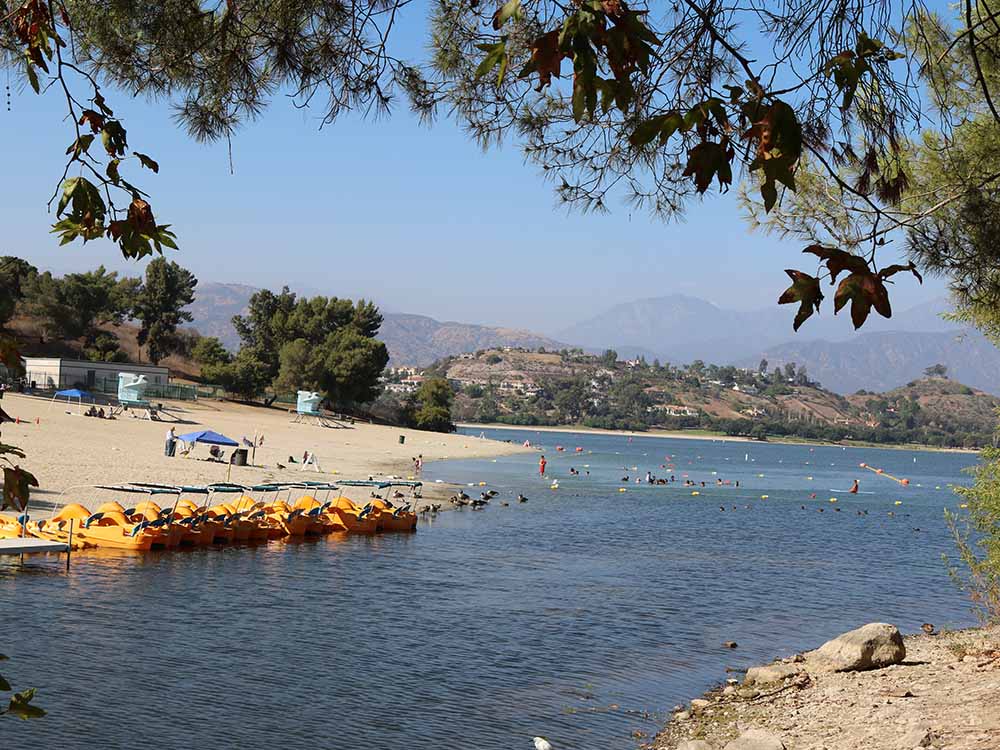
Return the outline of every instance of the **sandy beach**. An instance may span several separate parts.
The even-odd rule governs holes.
[[[36,476],[41,487],[33,491],[33,498],[62,503],[61,494],[72,487],[133,481],[198,484],[227,481],[228,465],[207,460],[209,447],[200,444],[188,458],[164,456],[165,431],[173,424],[178,435],[208,428],[238,441],[263,434],[264,444],[256,450],[255,466],[232,467],[231,481],[247,485],[269,481],[329,481],[388,477],[415,478],[412,459],[420,453],[425,461],[492,457],[525,451],[521,446],[499,441],[358,423],[335,428],[293,423],[286,411],[217,401],[164,402],[164,406],[182,422],[150,421],[125,415],[111,421],[80,416],[78,405],[9,393],[2,401],[3,410],[23,423],[2,425],[3,442],[21,447],[27,457],[19,462]],[[305,450],[315,454],[322,471],[302,470],[301,465],[288,463],[290,455],[300,462]],[[423,495],[427,501],[450,495],[451,485],[425,484]],[[70,492],[65,499],[80,499]],[[399,444],[399,435],[405,436],[405,444]]]

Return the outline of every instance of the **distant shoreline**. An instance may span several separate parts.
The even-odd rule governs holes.
[[[458,427],[474,430],[479,429],[512,430],[578,434],[592,434],[615,435],[630,437],[662,438],[749,443],[750,444],[787,444],[791,445],[863,448],[875,448],[891,450],[915,450],[934,452],[978,454],[980,449],[944,447],[915,444],[884,444],[861,441],[851,441],[835,442],[789,437],[774,437],[763,441],[743,436],[728,436],[724,434],[703,430],[676,431],[655,429],[644,431],[610,430],[581,426],[519,426],[500,423],[457,423]]]

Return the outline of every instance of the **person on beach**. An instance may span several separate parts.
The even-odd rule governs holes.
[[[849,491],[850,494],[858,494],[859,490],[859,482],[857,479],[853,479],[853,484]]]
[[[539,462],[539,472],[540,476],[545,476],[547,462],[544,455],[541,455]]]
[[[171,426],[166,433],[165,448],[165,457],[174,457],[176,446],[176,438],[174,426]]]
[[[418,454],[415,464],[416,473],[419,475],[422,471],[423,463],[423,459],[422,454]]]

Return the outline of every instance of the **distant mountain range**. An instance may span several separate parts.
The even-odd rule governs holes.
[[[854,339],[856,335],[846,315],[834,316],[828,313],[811,317],[797,334],[792,329],[793,308],[775,306],[757,310],[740,311],[721,308],[703,299],[678,294],[620,304],[594,317],[556,333],[556,338],[592,349],[613,348],[622,356],[653,356],[675,363],[685,363],[697,359],[717,363],[736,362],[776,345],[791,341],[824,339],[833,341]],[[941,319],[939,314],[947,309],[947,300],[941,299],[899,312],[889,321],[873,314],[864,328],[864,332],[897,330],[912,332],[941,332],[958,329],[955,325]]]
[[[926,366],[944,363],[954,378],[988,392],[1000,394],[1000,351],[975,331],[967,331],[939,316],[948,308],[948,300],[941,298],[898,312],[889,320],[873,314],[861,333],[855,333],[846,315],[834,316],[827,311],[810,319],[797,334],[792,331],[793,308],[776,306],[754,311],[727,310],[697,297],[671,295],[617,305],[599,315],[548,336],[523,330],[453,322],[441,322],[427,316],[386,312],[380,338],[387,344],[393,365],[425,366],[445,356],[504,346],[557,349],[578,345],[592,352],[613,348],[623,357],[643,356],[677,364],[699,359],[712,363],[756,366],[762,356],[774,365],[792,361],[804,366],[812,377],[834,392],[851,393],[859,389],[882,390],[897,387],[918,377]],[[247,301],[257,288],[237,284],[201,283],[197,289],[197,300],[191,307],[195,327],[203,334],[216,336],[234,351],[240,343],[231,324],[232,316],[246,312]]]
[[[860,389],[881,391],[893,388],[922,377],[925,368],[936,363],[946,364],[950,378],[990,393],[1000,395],[1000,351],[977,330],[947,332],[898,332],[864,333],[851,340],[841,342],[819,341],[792,341],[764,350],[761,354],[772,367],[790,362],[805,365],[810,376],[831,390],[841,393],[852,393]],[[761,357],[753,357],[739,363],[745,366],[755,366]]]
[[[441,322],[426,316],[402,313],[384,313],[384,321],[378,337],[387,345],[393,364],[423,367],[445,356],[505,346],[533,349],[540,347],[560,349],[566,346],[543,335],[523,330],[452,322]],[[238,284],[200,283],[196,289],[197,299],[188,309],[194,316],[193,326],[203,335],[216,336],[230,349],[237,350],[240,341],[231,323],[233,316],[247,313],[248,301],[257,288]]]

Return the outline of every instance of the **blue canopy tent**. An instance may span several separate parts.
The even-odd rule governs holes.
[[[199,443],[229,447],[236,447],[240,444],[232,439],[211,430],[193,432],[178,436],[177,439],[183,442],[192,444]]]
[[[73,399],[77,400],[82,413],[82,403],[83,399],[90,399],[92,403],[95,401],[93,395],[88,392],[75,388],[57,391],[53,397],[53,404],[57,399],[61,397],[66,399],[68,404],[71,404]]]
[[[208,444],[212,446],[229,447],[235,448],[240,445],[238,442],[219,433],[209,430],[204,430],[185,434],[177,437],[178,440],[190,446],[188,452],[198,443]],[[232,462],[229,460],[229,470],[227,477],[231,475],[232,467]]]

